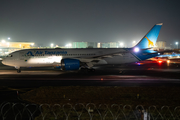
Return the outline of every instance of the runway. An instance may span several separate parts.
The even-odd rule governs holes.
[[[7,86],[21,88],[31,87],[50,86],[84,86],[179,86],[180,84],[180,68],[175,65],[168,66],[165,64],[160,65],[156,64],[148,64],[140,66],[135,65],[113,66],[106,66],[95,67],[96,71],[95,72],[75,71],[69,71],[67,72],[52,68],[53,67],[41,68],[22,68],[22,72],[21,73],[17,73],[16,69],[12,67],[5,66],[1,64],[0,65],[0,80],[1,86]],[[123,70],[123,75],[119,72]]]

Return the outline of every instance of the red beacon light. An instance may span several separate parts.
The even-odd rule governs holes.
[[[162,61],[158,61],[158,63],[162,63]]]

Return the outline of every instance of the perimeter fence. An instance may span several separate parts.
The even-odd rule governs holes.
[[[97,105],[92,103],[84,104],[80,103],[76,104],[53,104],[54,105],[48,104],[41,104],[39,105],[35,104],[15,103],[5,102],[0,105],[0,120],[180,120],[180,106],[174,107],[174,108],[166,106],[159,107],[155,106],[150,106],[145,108],[144,106],[140,105],[134,106],[128,105],[110,104],[112,105],[105,104],[101,104]]]

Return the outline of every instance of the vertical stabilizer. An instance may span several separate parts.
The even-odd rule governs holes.
[[[141,40],[135,47],[137,47],[141,49],[152,48],[150,47],[155,47],[156,42],[161,28],[163,24],[164,23],[157,23],[159,24],[155,24],[152,28]]]

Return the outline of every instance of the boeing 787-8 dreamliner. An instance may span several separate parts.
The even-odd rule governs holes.
[[[2,63],[9,66],[14,66],[17,70],[18,73],[20,73],[22,67],[47,67],[51,66],[58,67],[62,70],[79,70],[82,68],[93,69],[91,68],[95,65],[120,64],[131,63],[148,59],[159,55],[156,51],[151,50],[152,47],[155,47],[155,44],[157,40],[160,30],[163,24],[159,23],[160,24],[155,24],[151,30],[142,38],[138,44],[131,48],[96,48],[74,49],[63,49],[59,48],[51,49],[25,49],[17,51],[14,52],[9,54],[5,59],[3,59]]]

